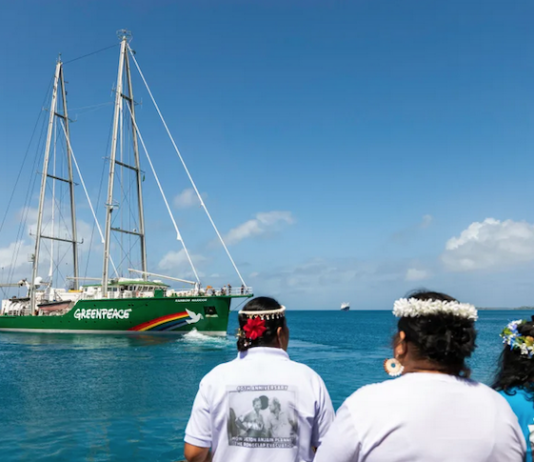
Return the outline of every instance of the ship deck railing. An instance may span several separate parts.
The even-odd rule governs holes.
[[[229,290],[227,286],[220,288],[203,288],[190,290],[174,291],[171,293],[167,293],[167,297],[199,297],[222,296],[228,296],[239,297],[237,296],[249,297],[253,295],[253,288],[249,286],[243,286],[233,287]],[[108,298],[132,299],[139,298],[150,298],[154,297],[154,291],[126,291],[122,292],[112,291],[108,291]],[[89,294],[83,293],[80,298],[86,300],[99,299],[103,297],[100,292]]]
[[[253,288],[249,286],[245,286],[241,287],[231,287],[230,291],[227,287],[223,287],[218,289],[216,288],[203,288],[199,290],[199,295],[206,296],[219,296],[223,295],[240,296],[251,296],[253,293]]]

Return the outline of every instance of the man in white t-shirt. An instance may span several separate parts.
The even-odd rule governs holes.
[[[273,299],[266,297],[259,297],[250,301],[239,314],[238,356],[235,360],[218,366],[205,376],[201,382],[186,430],[185,443],[185,457],[190,462],[204,462],[210,460],[218,462],[309,462],[313,460],[315,448],[319,446],[334,417],[334,412],[328,392],[320,376],[307,366],[290,360],[286,352],[289,334],[285,320],[285,308]]]

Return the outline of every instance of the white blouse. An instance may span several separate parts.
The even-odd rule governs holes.
[[[338,410],[335,420],[313,462],[521,462],[527,449],[515,415],[503,397],[488,387],[480,383],[443,374],[431,373],[410,373],[396,379],[364,387],[352,394]]]

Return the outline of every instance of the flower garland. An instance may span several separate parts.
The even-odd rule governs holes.
[[[521,355],[531,358],[534,356],[534,337],[530,336],[522,336],[519,332],[518,327],[528,321],[522,320],[517,320],[509,323],[503,330],[500,335],[503,339],[503,343],[509,346],[511,350],[515,349],[519,350]]]
[[[454,301],[426,300],[421,300],[414,298],[406,299],[405,297],[394,302],[393,314],[397,317],[411,317],[426,316],[441,313],[451,314],[460,317],[472,320],[477,320],[478,316],[476,308],[472,304],[461,303]]]

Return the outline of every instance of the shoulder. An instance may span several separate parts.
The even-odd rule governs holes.
[[[470,380],[447,377],[428,377],[421,380],[419,377],[407,375],[396,379],[389,380],[379,383],[364,386],[355,392],[346,400],[349,407],[354,406],[365,406],[378,401],[382,402],[387,401],[395,402],[399,399],[405,400],[410,399],[419,400],[423,394],[431,393],[435,395],[436,386],[440,385],[442,390],[455,390],[459,389],[463,390],[461,395],[468,396],[474,394],[487,403],[492,401],[500,405],[505,400],[496,392],[489,387],[481,383]]]
[[[291,360],[289,360],[291,370],[298,376],[315,385],[321,386],[325,386],[323,380],[319,374],[310,367],[304,364]]]
[[[366,385],[357,390],[347,398],[347,401],[352,402],[364,401],[375,398],[381,399],[385,396],[396,395],[397,392],[406,388],[405,378],[401,377],[396,379],[388,380],[378,383]]]
[[[485,393],[489,399],[493,400],[498,407],[502,407],[509,408],[508,401],[508,396],[504,393],[498,392],[486,385],[478,382],[474,382],[477,386],[481,393]],[[517,394],[514,391],[514,396],[517,396],[522,402],[526,398],[524,394],[519,389]]]
[[[377,408],[386,405],[387,401],[393,403],[398,402],[403,394],[402,389],[404,388],[401,383],[401,378],[393,380],[388,380],[378,383],[366,385],[352,393],[344,402],[342,406],[347,414],[354,414],[363,415],[368,408],[371,416]]]
[[[516,414],[520,413],[524,410],[531,412],[534,406],[534,397],[530,393],[525,390],[518,388],[514,387],[506,391],[503,390],[498,392],[499,396],[500,396],[509,404]]]
[[[232,375],[232,370],[236,367],[237,359],[235,359],[230,361],[220,364],[215,367],[205,375],[202,379],[200,383],[201,386],[206,385],[217,384],[221,385],[221,380],[224,380],[224,378]]]

